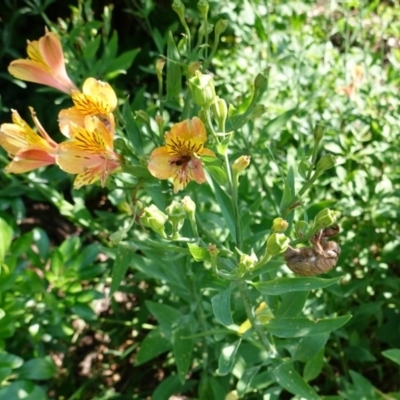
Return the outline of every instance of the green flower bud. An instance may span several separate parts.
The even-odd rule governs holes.
[[[294,224],[294,229],[296,237],[299,239],[303,238],[306,234],[309,228],[309,226],[307,222],[302,220],[298,221]]]
[[[182,227],[187,214],[183,206],[178,202],[174,200],[166,209],[166,212],[169,218],[169,220],[172,226],[172,237],[175,238],[177,237],[179,232]]]
[[[322,139],[324,135],[326,128],[324,125],[320,124],[316,124],[313,132],[314,138],[317,144],[318,145]]]
[[[337,158],[330,154],[326,154],[318,161],[316,169],[318,171],[316,172],[322,173],[322,172],[331,168],[336,164],[337,160]]]
[[[336,223],[336,221],[340,214],[340,212],[332,210],[331,210],[327,208],[322,210],[316,215],[316,216],[314,220],[314,230],[316,231],[323,228],[330,226]]]
[[[228,20],[224,19],[219,19],[215,25],[215,27],[214,31],[216,36],[219,37],[226,29],[228,25]]]
[[[188,196],[185,196],[181,201],[181,205],[182,205],[184,209],[189,215],[194,217],[196,209],[196,205],[194,201]]]
[[[238,266],[240,270],[241,269],[245,271],[249,271],[253,270],[255,265],[258,261],[258,259],[253,250],[252,251],[250,255],[242,253],[241,253],[239,262]]]
[[[172,4],[172,8],[178,15],[181,20],[184,19],[185,7],[183,3],[179,0],[174,0]]]
[[[273,233],[268,237],[267,242],[267,246],[266,253],[272,256],[279,254],[283,252],[288,248],[290,241],[288,237],[282,233]]]
[[[216,245],[211,243],[210,242],[207,249],[209,253],[212,258],[217,256],[219,253],[219,251]]]
[[[282,233],[286,231],[289,225],[289,224],[287,221],[280,217],[276,218],[275,218],[272,225],[272,233]]]
[[[209,6],[208,2],[205,0],[199,0],[197,4],[197,7],[202,15],[203,19],[206,18],[207,14],[208,14]]]
[[[247,156],[241,156],[237,159],[236,159],[232,165],[232,170],[235,175],[238,175],[248,167],[250,163],[251,157],[246,155]]]
[[[164,58],[158,58],[156,61],[155,66],[157,77],[160,82],[162,79],[162,72],[166,62]]]
[[[202,64],[198,61],[194,61],[190,63],[189,64],[187,68],[187,73],[189,78],[193,77],[194,76],[196,71],[198,71],[201,65]]]
[[[217,96],[215,100],[211,105],[211,111],[214,117],[217,122],[219,127],[224,128],[228,113],[228,108],[226,103],[224,99],[222,99]]]
[[[142,224],[150,228],[165,238],[166,236],[164,228],[167,220],[168,216],[165,214],[154,205],[144,208],[140,219]]]
[[[208,74],[203,74],[199,71],[195,71],[195,76],[189,79],[189,87],[192,94],[193,100],[196,104],[202,107],[208,108],[214,101],[216,97],[214,84],[212,76]]]

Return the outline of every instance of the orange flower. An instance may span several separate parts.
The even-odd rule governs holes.
[[[215,156],[214,152],[203,147],[207,139],[205,126],[199,118],[195,117],[191,120],[189,119],[172,126],[171,131],[167,132],[165,136],[166,145],[158,148],[154,149],[150,156],[148,167],[151,174],[157,178],[162,179],[172,178],[175,193],[185,188],[189,181],[194,180],[200,184],[205,182],[205,178],[202,163],[199,157],[203,155],[210,156]]]
[[[86,116],[84,120],[84,128],[72,123],[70,127],[71,140],[61,143],[58,147],[56,161],[60,168],[65,171],[72,174],[77,174],[74,183],[74,188],[78,189],[82,186],[91,184],[100,179],[102,187],[104,187],[106,179],[111,172],[120,166],[119,156],[113,151],[113,135],[99,118],[94,116]]]
[[[20,116],[17,111],[12,110],[12,119],[13,123],[5,123],[0,126],[0,144],[10,155],[14,157],[10,164],[5,168],[6,172],[13,173],[24,173],[38,168],[44,166],[50,165],[55,163],[55,159],[57,143],[53,141],[45,131],[36,117],[34,110],[31,107],[30,110],[34,123],[40,134],[35,133],[32,129]]]
[[[27,51],[29,59],[18,59],[11,62],[8,68],[9,73],[15,77],[22,80],[33,82],[53,87],[68,94],[78,89],[68,76],[65,67],[64,57],[60,40],[56,34],[46,30],[46,34],[37,41],[28,42]]]
[[[59,114],[59,126],[61,131],[65,136],[70,137],[70,123],[73,123],[78,126],[82,127],[86,126],[84,122],[86,116],[96,116],[102,121],[110,132],[114,132],[115,126],[114,117],[112,113],[117,105],[117,98],[115,92],[109,84],[93,78],[87,78],[84,83],[82,88],[82,92],[77,91],[73,91],[71,96],[74,103],[74,107],[67,109],[61,110]]]

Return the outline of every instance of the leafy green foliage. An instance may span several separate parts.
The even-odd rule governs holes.
[[[88,2],[68,2],[61,9],[57,2],[17,2],[20,7],[5,2],[0,49],[3,122],[9,122],[9,107],[23,109],[32,104],[50,132],[58,131],[54,118],[61,106],[70,107],[69,99],[32,84],[17,82],[4,73],[11,59],[25,57],[26,39],[34,40],[42,35],[44,24],[61,36],[69,73],[79,85],[89,76],[112,82],[121,103],[117,146],[129,164],[103,190],[96,186],[71,191],[69,176],[51,167],[19,176],[0,174],[0,399],[18,398],[23,391],[30,399],[61,398],[143,398],[164,399],[180,392],[191,398],[220,400],[230,395],[248,399],[294,397],[308,398],[398,398],[399,322],[398,238],[400,197],[398,69],[400,54],[394,39],[400,35],[399,10],[386,2],[325,5],[312,2],[276,2],[267,6],[252,2],[210,2],[208,21],[201,17],[194,3],[185,2],[187,31],[170,8],[153,1],[125,2],[122,8]],[[163,144],[163,134],[176,122],[200,113],[187,88],[187,81],[196,62],[213,73],[217,94],[229,103],[225,139],[209,136],[209,145],[221,150],[217,158],[202,157],[208,173],[206,184],[190,183],[182,195],[190,195],[197,206],[194,220],[185,219],[177,241],[164,240],[140,224],[140,210],[153,203],[164,212],[172,200],[184,197],[172,194],[167,183],[152,178],[147,169],[147,158],[153,148]],[[286,217],[293,246],[308,239],[297,235],[294,222],[302,221],[312,227],[314,216],[327,207],[341,211],[339,240],[342,249],[337,268],[324,277],[292,277],[280,255],[261,267],[246,267],[239,257],[255,253],[261,259],[274,218]],[[223,154],[233,160],[243,155],[251,155],[251,164],[240,176],[235,192]],[[327,153],[336,156],[337,164],[322,174],[317,173],[318,161]],[[220,42],[215,40],[214,30],[221,16],[228,21]],[[161,93],[154,64],[165,55]],[[322,123],[326,128],[323,139],[316,140],[314,128]],[[237,280],[248,282],[246,296],[238,289]],[[249,322],[249,329],[239,335],[238,327]],[[272,318],[263,320],[263,302]],[[209,250],[214,244],[219,252],[215,259]],[[4,151],[0,155],[2,167],[8,162]],[[169,235],[173,225],[168,220],[166,230]],[[357,82],[356,67],[363,73]],[[266,334],[263,341],[257,328]]]

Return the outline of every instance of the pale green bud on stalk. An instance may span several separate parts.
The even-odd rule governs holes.
[[[332,225],[335,224],[340,214],[340,212],[336,211],[327,208],[322,210],[316,215],[316,216],[314,220],[314,225],[313,227],[315,231],[319,231],[318,230]]]
[[[157,77],[159,81],[162,81],[162,72],[166,62],[164,58],[158,58],[155,64],[155,66]]]
[[[318,161],[316,169],[316,172],[320,174],[324,171],[329,169],[336,165],[337,159],[337,158],[330,154],[324,154],[326,155],[322,156],[320,160]]]
[[[280,217],[276,218],[275,218],[272,225],[272,230],[271,228],[272,233],[282,233],[286,231],[289,225],[289,224],[287,221]]]
[[[154,205],[144,208],[140,219],[142,224],[150,228],[164,238],[166,238],[165,229],[165,224],[168,218],[169,217],[165,214]]]
[[[239,175],[242,172],[248,167],[250,163],[251,157],[247,155],[243,156],[241,156],[235,160],[233,164],[232,165],[232,171],[235,175]]]
[[[326,128],[324,125],[320,124],[316,124],[314,128],[313,134],[316,144],[317,147],[318,145],[321,141],[323,139]]]
[[[238,267],[238,268],[244,272],[250,271],[254,269],[255,266],[258,261],[258,259],[254,252],[253,248],[252,251],[250,255],[242,253],[241,253],[239,262]]]
[[[267,246],[266,253],[272,256],[279,254],[287,250],[288,247],[290,242],[289,238],[284,234],[282,233],[273,233],[268,237],[267,242]]]
[[[166,209],[166,212],[168,216],[170,222],[172,226],[172,237],[175,238],[179,236],[179,232],[182,227],[187,214],[183,206],[178,202],[174,200]]]
[[[219,19],[215,25],[214,32],[216,37],[219,39],[220,35],[225,31],[228,25],[228,20],[224,19]]]
[[[215,100],[212,104],[210,108],[213,115],[218,124],[218,126],[221,131],[225,131],[225,123],[227,118],[228,112],[228,108],[226,103],[225,100],[220,98],[221,97],[216,96]]]
[[[297,221],[294,225],[294,229],[296,237],[299,239],[303,238],[306,235],[309,228],[309,224],[305,221],[303,220],[299,220],[301,221]]]
[[[203,19],[207,17],[208,12],[209,8],[209,5],[207,1],[205,0],[199,0],[197,4],[197,8],[198,8],[201,14]]]
[[[201,107],[207,108],[214,102],[216,97],[214,84],[212,76],[208,74],[203,74],[199,71],[195,71],[195,76],[189,79],[189,86],[194,102]]]
[[[207,251],[208,251],[211,257],[211,258],[215,258],[219,253],[220,252],[215,244],[209,243],[208,248],[207,246]]]
[[[182,23],[183,23],[182,21],[185,21],[185,15],[184,17],[185,11],[185,7],[183,3],[179,0],[174,0],[172,4],[172,9],[177,13]]]
[[[189,78],[193,77],[195,74],[195,72],[199,70],[201,65],[202,64],[198,61],[194,61],[190,63],[187,68],[187,74]]]
[[[196,209],[196,205],[194,201],[188,196],[186,196],[181,200],[181,204],[185,211],[186,211],[190,218],[194,218]]]

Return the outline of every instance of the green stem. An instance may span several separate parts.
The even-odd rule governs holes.
[[[272,354],[276,354],[276,350],[267,339],[259,323],[256,319],[252,310],[247,287],[246,283],[242,280],[238,280],[236,283],[238,287],[241,297],[243,301],[247,317],[260,340],[261,343],[266,350],[267,351]]]

